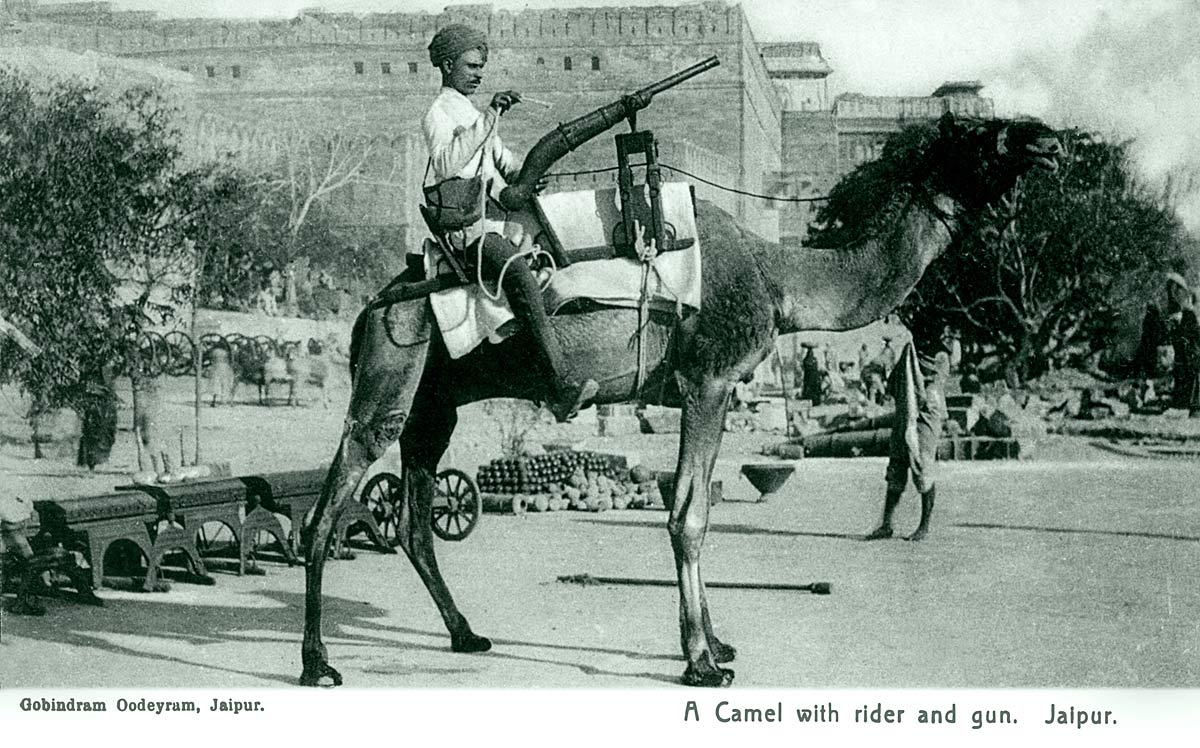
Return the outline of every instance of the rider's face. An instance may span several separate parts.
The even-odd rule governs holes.
[[[483,70],[487,61],[487,56],[482,49],[476,48],[463,53],[452,61],[443,64],[443,84],[452,88],[467,96],[476,92],[482,82]]]

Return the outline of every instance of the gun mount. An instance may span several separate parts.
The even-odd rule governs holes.
[[[655,96],[721,64],[715,55],[572,121],[560,124],[557,128],[541,138],[528,154],[517,179],[503,190],[498,199],[508,210],[516,210],[526,205],[535,192],[537,185],[555,162],[584,143],[612,128],[623,120],[628,120],[632,130],[636,130],[636,114],[648,106]]]

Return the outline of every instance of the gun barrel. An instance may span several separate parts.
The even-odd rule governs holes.
[[[704,72],[720,65],[718,57],[714,55],[708,58],[638,91],[636,95],[640,97],[644,96],[646,103],[655,95],[678,85]]]

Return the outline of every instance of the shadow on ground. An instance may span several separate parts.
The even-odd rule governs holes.
[[[297,686],[304,610],[303,594],[264,590],[247,596],[269,604],[263,607],[172,602],[140,597],[108,599],[104,608],[86,608],[54,595],[46,600],[49,611],[43,619],[5,615],[5,637],[15,637],[163,663],[171,663],[213,672],[244,676],[260,681],[264,687]],[[447,664],[461,664],[467,656],[450,652],[448,633],[384,623],[389,611],[371,604],[328,595],[323,598],[326,642],[347,660],[353,657],[346,648],[365,647],[447,654]],[[597,653],[644,661],[682,661],[682,657],[618,649],[587,647],[510,639],[493,639],[493,651],[468,657],[497,659],[569,667],[587,675],[630,679],[632,687],[645,680],[675,684],[678,680],[659,673],[610,671],[587,664]],[[180,657],[113,641],[117,638],[135,637],[180,642],[197,647],[220,645],[292,645],[295,650],[296,677]],[[466,674],[479,671],[478,667],[429,667],[398,660],[382,661],[378,652],[371,652],[371,662],[360,664],[364,672],[379,675]],[[530,648],[564,653],[565,659],[553,659],[512,653],[509,648]],[[430,639],[429,644],[396,640],[396,635]]]

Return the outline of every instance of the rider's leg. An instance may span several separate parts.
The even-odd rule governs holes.
[[[550,328],[538,282],[524,258],[516,258],[504,268],[506,262],[518,253],[518,248],[502,236],[490,233],[484,237],[480,260],[485,278],[494,282],[503,269],[502,285],[514,315],[528,324],[535,346],[536,365],[550,384],[551,399],[550,408],[560,423],[568,420],[595,395],[598,389],[596,382],[590,379],[581,383],[565,379],[561,350]]]

